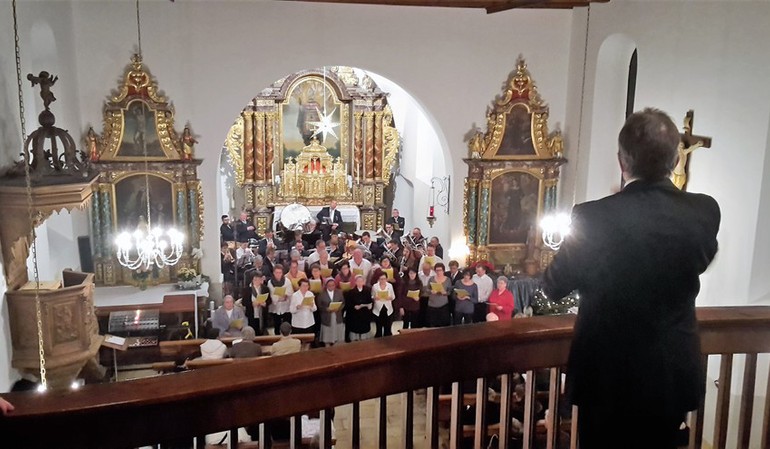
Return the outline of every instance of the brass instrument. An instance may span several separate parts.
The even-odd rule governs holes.
[[[417,251],[420,255],[424,255],[427,247],[426,240],[424,239],[418,242],[415,242],[411,235],[406,235],[401,237],[401,243],[405,248],[409,248],[412,251]]]
[[[393,237],[388,235],[385,231],[383,227],[380,227],[376,233],[375,235],[383,239],[385,245],[387,245],[392,239],[393,241]]]

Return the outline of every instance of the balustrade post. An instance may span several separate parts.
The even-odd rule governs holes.
[[[426,438],[428,442],[428,446],[432,449],[438,449],[438,402],[439,391],[438,387],[428,387],[426,390]]]
[[[379,399],[378,433],[379,449],[386,449],[387,445],[387,396],[381,396]]]
[[[403,405],[402,410],[403,429],[402,434],[402,447],[405,449],[413,449],[414,445],[414,391],[408,391],[403,393],[402,400]]]
[[[726,445],[730,398],[730,394],[732,378],[732,370],[733,354],[721,354],[720,372],[718,380],[718,385],[713,446],[716,449],[725,449]]]
[[[451,388],[451,400],[450,423],[450,439],[449,443],[450,449],[461,449],[463,434],[462,411],[464,403],[464,396],[459,382],[453,382]]]
[[[530,370],[525,373],[525,404],[523,430],[523,440],[522,449],[532,449],[533,445],[536,418],[535,420],[536,389],[536,371]]]
[[[352,440],[351,445],[352,449],[360,449],[360,402],[354,402],[352,405],[352,419],[351,417],[352,425]]]
[[[754,396],[757,362],[757,354],[746,354],[742,390],[738,429],[738,433],[737,448],[748,448],[750,439],[754,400]]]
[[[332,415],[333,409],[324,409],[320,411],[320,421],[319,444],[319,449],[332,449]]]
[[[548,407],[550,412],[546,422],[547,432],[547,449],[556,449],[558,443],[558,439],[560,431],[560,426],[559,405],[561,394],[561,368],[550,368],[549,400],[549,405]]]
[[[478,378],[476,385],[476,409],[474,435],[474,449],[485,449],[485,446],[487,434],[487,418],[486,414],[487,392],[487,378]]]
[[[300,449],[302,442],[302,421],[301,416],[294,416],[290,418],[290,449]]]
[[[499,449],[508,449],[510,445],[510,430],[511,416],[510,405],[512,389],[512,379],[510,374],[505,374],[501,376],[500,418],[499,441]]]

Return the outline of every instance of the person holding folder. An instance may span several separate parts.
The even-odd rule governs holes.
[[[309,333],[313,333],[315,325],[314,312],[318,309],[315,300],[315,295],[309,290],[309,281],[306,279],[300,279],[298,285],[298,290],[292,295],[289,309],[292,316],[292,334]]]
[[[340,265],[339,272],[335,277],[336,287],[338,289],[343,293],[344,293],[352,289],[355,283],[355,277],[351,272],[349,263],[346,261]]]
[[[410,329],[421,327],[419,320],[420,310],[420,295],[423,288],[423,284],[418,276],[418,272],[414,267],[410,267],[407,272],[404,280],[399,288],[398,301],[398,306],[400,314],[403,318],[403,328]]]
[[[264,283],[264,276],[261,270],[255,270],[253,273],[250,286],[250,294],[245,296],[243,302],[245,314],[248,321],[248,325],[252,327],[258,335],[263,335],[266,323],[266,311],[269,304],[269,289]]]
[[[373,306],[371,294],[371,289],[367,286],[363,276],[359,275],[355,277],[355,286],[343,295],[346,309],[345,318],[345,323],[346,341],[355,340],[363,340],[369,337],[369,333],[371,329],[371,310]]]
[[[275,335],[280,335],[280,327],[283,322],[291,324],[292,315],[289,311],[290,299],[294,291],[290,282],[284,275],[284,270],[282,265],[276,264],[273,270],[273,277],[268,283],[268,287],[270,294],[271,305],[267,308],[273,320],[274,330]]]
[[[454,325],[466,324],[470,324],[474,322],[474,313],[476,304],[478,304],[478,288],[472,278],[473,272],[468,269],[462,271],[462,279],[458,279],[454,284],[455,307],[454,312]]]
[[[372,286],[373,314],[375,318],[376,328],[375,338],[379,338],[383,336],[391,336],[392,316],[394,309],[393,302],[395,299],[395,295],[393,287],[388,281],[386,273],[380,272],[377,282]]]
[[[337,343],[344,341],[345,336],[343,319],[344,299],[342,292],[336,288],[336,281],[332,278],[327,278],[325,282],[325,287],[322,292],[318,295],[316,303],[320,314],[320,343],[325,346],[332,346]]]
[[[448,301],[448,296],[451,290],[452,286],[450,279],[445,274],[445,267],[443,263],[437,263],[434,267],[435,274],[429,280],[430,293],[428,299],[427,317],[428,327],[442,327],[450,325],[450,315]]]
[[[488,302],[489,306],[489,312],[496,314],[499,320],[511,320],[515,306],[514,297],[511,291],[507,289],[509,279],[504,276],[499,276],[497,279],[497,289],[490,294]]]

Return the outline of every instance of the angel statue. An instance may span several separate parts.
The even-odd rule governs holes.
[[[46,71],[41,71],[37,77],[30,73],[27,75],[27,79],[31,82],[33,87],[40,83],[41,88],[40,95],[43,100],[45,109],[49,111],[49,104],[57,100],[50,89],[56,82],[58,80],[58,76],[51,75]]]

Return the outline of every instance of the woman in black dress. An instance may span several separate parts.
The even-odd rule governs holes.
[[[373,305],[371,295],[371,288],[365,285],[365,279],[361,275],[355,277],[355,286],[344,294],[345,308],[346,312],[345,319],[345,325],[346,341],[351,340],[362,340],[368,338],[371,328],[371,309]]]

